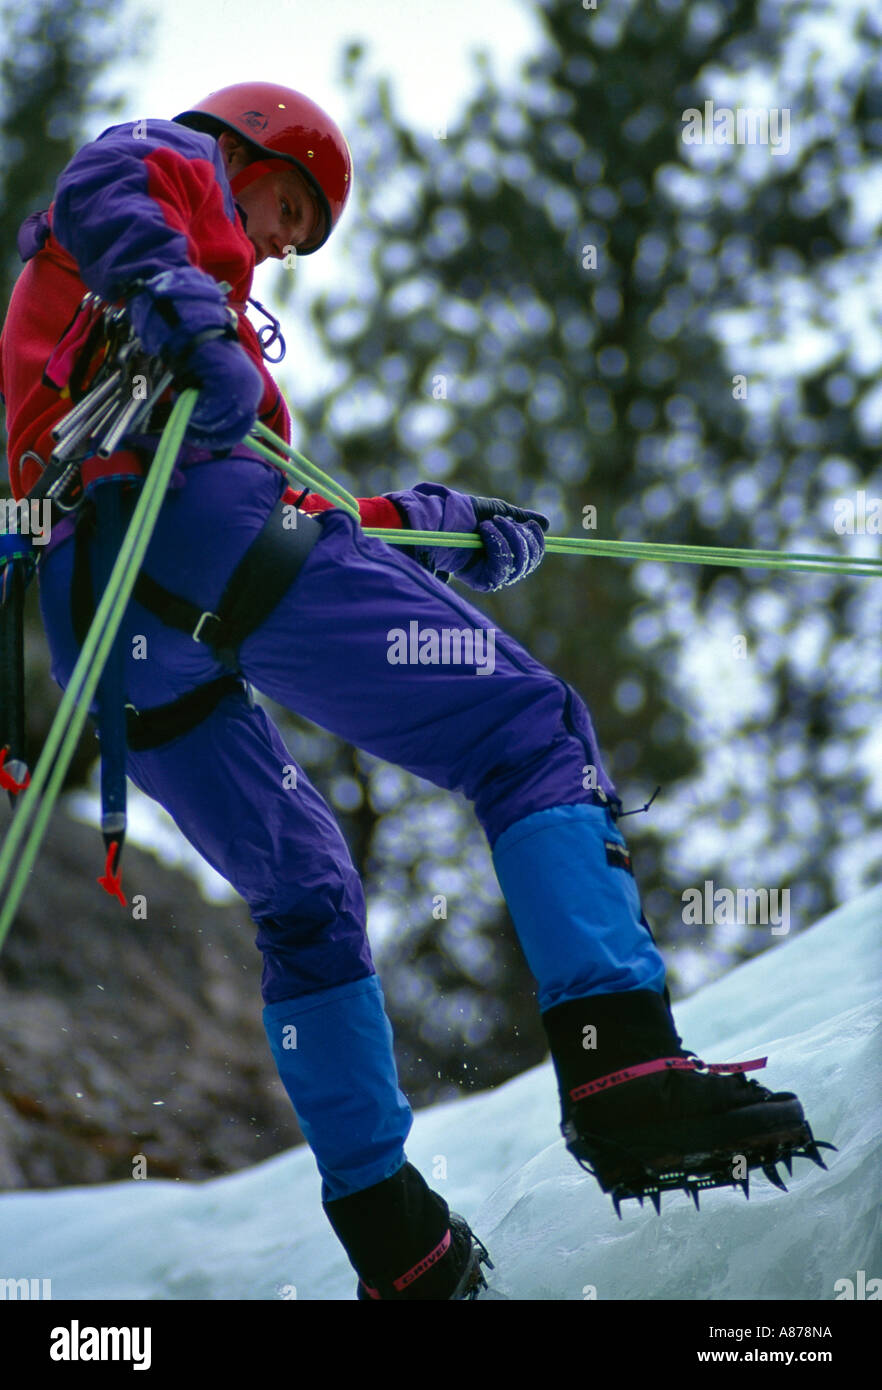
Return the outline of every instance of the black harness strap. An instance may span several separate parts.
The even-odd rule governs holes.
[[[233,671],[202,685],[172,703],[140,711],[130,704],[126,705],[128,746],[135,752],[146,751],[187,733],[205,719],[225,696],[236,693],[250,699],[248,683],[237,672],[239,647],[246,637],[264,621],[290,587],[321,532],[321,525],[306,513],[295,513],[296,526],[286,525],[290,505],[280,501],[234,571],[214,612],[203,610],[197,605],[172,593],[145,574],[140,574],[134,589],[134,598],[163,622],[208,645],[217,659]],[[77,519],[71,605],[72,622],[77,641],[82,646],[95,612],[88,550],[94,525],[93,508],[84,504]]]
[[[135,752],[145,752],[189,732],[210,715],[223,698],[231,694],[241,694],[250,702],[250,689],[242,676],[228,674],[202,685],[173,702],[141,711],[137,710],[132,705],[127,706],[127,739],[129,748]]]
[[[23,554],[12,554],[0,566],[0,786],[6,786],[11,802],[19,790],[23,790],[29,779],[26,760],[24,660],[24,604],[26,588],[33,571],[32,562]]]
[[[175,701],[145,710],[138,710],[130,702],[125,705],[127,746],[134,752],[146,751],[187,733],[210,714],[223,698],[234,693],[250,696],[248,683],[240,676],[228,674],[200,686]],[[91,506],[85,505],[79,513],[74,538],[75,553],[71,597],[71,613],[73,628],[78,644],[82,647],[95,612],[89,553],[90,542],[94,527],[94,516]]]
[[[247,636],[268,617],[296,578],[307,556],[321,534],[320,524],[306,513],[294,512],[296,526],[287,525],[291,511],[290,504],[280,500],[230,578],[215,612],[202,609],[188,600],[173,594],[142,572],[134,588],[134,598],[163,622],[206,644],[223,665],[236,669],[238,665],[238,649]]]

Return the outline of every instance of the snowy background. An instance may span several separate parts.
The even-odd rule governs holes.
[[[620,1222],[594,1180],[581,1172],[557,1135],[558,1109],[552,1066],[543,1065],[485,1095],[432,1107],[417,1114],[407,1155],[485,1242],[496,1267],[489,1282],[497,1296],[523,1300],[831,1300],[843,1295],[838,1280],[882,1277],[882,942],[882,889],[834,913],[797,939],[778,945],[682,1002],[675,1015],[685,1045],[710,1062],[770,1057],[757,1079],[774,1090],[796,1090],[816,1138],[836,1143],[839,1152],[823,1151],[829,1171],[797,1158],[786,1195],[753,1174],[750,1201],[730,1188],[704,1193],[699,1213],[683,1193],[663,1196],[661,1214],[627,1201]],[[304,1147],[236,1175],[201,1184],[146,1181],[0,1197],[0,1275],[50,1280],[53,1299],[333,1300],[354,1298],[355,1277],[320,1208],[320,1184],[311,1155]]]

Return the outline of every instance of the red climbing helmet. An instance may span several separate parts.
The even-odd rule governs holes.
[[[252,82],[236,84],[213,92],[194,107],[174,117],[177,122],[215,136],[229,129],[272,157],[253,162],[230,182],[235,194],[250,181],[275,168],[278,159],[297,166],[315,194],[324,217],[324,226],[310,244],[298,246],[298,254],[309,254],[324,245],[344,209],[352,184],[352,160],[348,144],[338,126],[319,106],[299,92],[270,83]]]

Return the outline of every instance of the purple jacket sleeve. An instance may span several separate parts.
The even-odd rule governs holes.
[[[75,258],[85,284],[111,303],[142,291],[141,330],[152,325],[152,340],[144,344],[151,352],[209,329],[226,327],[228,320],[225,296],[216,280],[199,265],[203,261],[223,264],[225,255],[243,261],[243,237],[216,142],[210,137],[168,121],[152,120],[112,127],[77,153],[58,180],[53,213],[53,233],[59,244]]]

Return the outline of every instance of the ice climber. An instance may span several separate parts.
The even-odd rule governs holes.
[[[258,928],[266,1033],[279,1073],[321,1173],[323,1207],[357,1274],[361,1299],[460,1299],[474,1297],[483,1282],[484,1247],[405,1156],[412,1113],[399,1085],[389,1024],[367,937],[364,890],[334,816],[250,692],[249,686],[371,754],[469,798],[490,846],[498,880],[532,973],[556,1071],[567,1146],[615,1197],[730,1183],[752,1168],[816,1150],[796,1096],[769,1092],[739,1071],[711,1072],[682,1046],[670,1012],[664,965],[645,917],[618,818],[623,806],[603,764],[589,713],[577,691],[488,621],[448,580],[488,593],[527,577],[543,560],[545,516],[431,482],[358,502],[366,526],[480,532],[482,549],[403,549],[366,536],[346,510],[289,487],[281,473],[241,443],[258,418],[289,441],[290,419],[246,310],[256,263],[319,251],[341,218],[353,185],[350,149],[334,121],[302,93],[258,81],[223,88],[174,118],[118,124],[81,149],[61,173],[51,208],[28,218],[18,237],[24,267],[14,289],[0,344],[13,494],[23,499],[39,478],[52,450],[51,429],[71,406],[42,375],[88,291],[122,307],[144,347],[201,392],[125,624],[126,643],[145,638],[147,659],[127,658],[128,777],[169,812],[188,840],[243,897]],[[94,608],[95,510],[89,487],[76,513],[57,517],[39,562],[41,606],[58,684],[66,686]],[[450,663],[388,660],[393,631],[494,633],[494,664]],[[168,402],[92,477],[129,478],[134,496],[168,414]],[[283,592],[269,596],[268,573],[288,575]],[[279,522],[297,504],[296,527]]]

